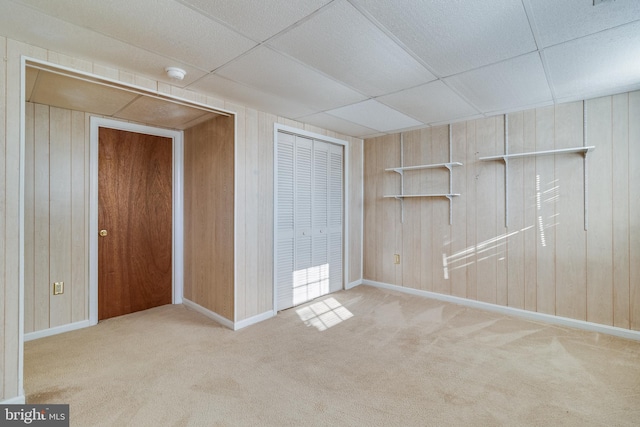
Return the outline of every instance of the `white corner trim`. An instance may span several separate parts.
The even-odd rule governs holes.
[[[89,320],[81,321],[46,329],[24,334],[24,342],[31,341],[37,339],[55,335],[96,325],[98,322],[94,323]]]
[[[183,298],[182,303],[185,306],[196,311],[230,329],[234,330],[234,322],[204,307],[185,298]]]
[[[235,322],[233,330],[238,330],[258,323],[276,316],[277,312],[272,311],[269,311]]]
[[[0,401],[0,404],[5,405],[21,404],[25,404],[26,400],[24,394],[19,396],[18,396],[8,399]]]
[[[358,279],[358,280],[349,283],[345,286],[345,290],[348,290],[360,285],[363,284],[363,280],[362,279]]]
[[[535,312],[478,301],[449,295],[435,293],[433,292],[408,288],[390,284],[368,280],[362,280],[363,284],[375,287],[397,291],[404,293],[428,298],[493,312],[556,325],[565,326],[592,332],[596,332],[619,337],[633,340],[640,341],[640,331],[637,331],[606,325],[542,313]]]

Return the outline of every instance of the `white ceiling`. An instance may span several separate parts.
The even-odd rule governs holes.
[[[640,0],[606,0],[594,6],[591,0],[235,0],[0,0],[0,35],[73,56],[138,73],[160,81],[222,97],[258,109],[358,137],[365,137],[592,97],[640,89]],[[166,66],[179,66],[188,72],[183,82],[172,81],[163,73]]]

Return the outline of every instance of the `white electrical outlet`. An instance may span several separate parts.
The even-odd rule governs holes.
[[[64,282],[54,282],[53,287],[53,294],[56,295],[63,294],[64,292]]]

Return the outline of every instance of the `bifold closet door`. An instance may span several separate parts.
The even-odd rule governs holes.
[[[342,146],[280,132],[278,136],[277,214],[276,229],[277,254],[276,263],[277,309],[281,310],[303,303],[327,293],[342,289],[343,238],[343,173]]]

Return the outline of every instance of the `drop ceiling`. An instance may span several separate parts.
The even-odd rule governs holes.
[[[640,2],[636,0],[612,0],[595,3],[591,0],[295,0],[135,0],[0,0],[0,35],[82,59],[125,70],[188,89],[220,97],[278,115],[357,137],[365,137],[559,103],[640,89]],[[116,93],[103,106],[125,113],[122,101],[135,120],[146,120],[145,111],[164,107],[152,99],[120,99],[126,95]],[[176,112],[165,109],[165,123],[172,119],[178,127],[198,118],[193,111]],[[98,96],[88,88],[68,88],[67,102],[78,102],[78,98]],[[163,73],[166,66],[178,66],[188,71],[184,81],[172,81]],[[61,83],[54,81],[36,86],[43,103]]]

